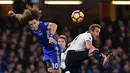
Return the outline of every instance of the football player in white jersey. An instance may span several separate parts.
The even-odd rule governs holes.
[[[58,42],[62,49],[61,59],[61,63],[62,73],[70,73],[67,69],[65,65],[65,60],[66,54],[63,52],[65,52],[67,47],[66,48],[67,44],[66,46],[67,42],[67,39],[65,35],[60,35],[58,39]]]
[[[101,63],[103,67],[107,67],[107,66],[112,59],[114,58],[115,54],[112,52],[107,55],[107,56],[103,54],[96,48],[92,45],[92,41],[93,39],[96,40],[97,38],[98,36],[99,38],[99,34],[101,30],[101,28],[99,24],[92,24],[89,28],[89,30],[84,33],[78,35],[69,45],[70,45],[67,49],[65,53],[67,54],[66,56],[65,63],[67,68],[70,72],[71,73],[81,73],[81,63],[85,60],[91,58],[89,57],[93,57]]]

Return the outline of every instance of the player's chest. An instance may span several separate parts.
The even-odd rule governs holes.
[[[33,32],[35,36],[39,36],[39,37],[44,35],[45,34],[42,30],[38,29],[40,30],[34,31]]]

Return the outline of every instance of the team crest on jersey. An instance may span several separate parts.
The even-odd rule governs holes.
[[[42,30],[38,30],[38,32],[35,31],[33,32],[41,36],[42,35],[44,34],[40,31]]]
[[[38,33],[41,33],[41,30],[39,30]]]
[[[38,33],[40,36],[44,34],[40,31],[42,30],[39,30]]]
[[[39,33],[40,36],[44,34],[43,33]]]

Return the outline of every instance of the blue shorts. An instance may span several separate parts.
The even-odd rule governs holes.
[[[61,60],[61,54],[60,47],[55,47],[56,51],[52,52],[54,53],[46,54],[44,53],[43,61],[44,60],[45,61],[50,60],[51,64],[51,69],[54,70],[58,70],[60,68]]]

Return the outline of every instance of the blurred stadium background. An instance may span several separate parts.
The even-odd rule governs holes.
[[[114,51],[117,55],[116,59],[114,59],[111,63],[108,68],[102,68],[97,60],[92,59],[84,61],[82,67],[82,73],[130,73],[130,21],[130,0],[119,0],[122,1],[128,1],[126,2],[112,2],[112,0],[70,0],[72,1],[76,1],[80,3],[73,4],[76,2],[68,2],[72,4],[61,4],[66,2],[62,2],[59,4],[50,4],[49,1],[57,1],[55,0],[4,0],[0,0],[0,73],[46,73],[44,63],[42,62],[42,58],[43,56],[40,44],[36,39],[26,28],[26,24],[22,24],[11,19],[7,14],[9,10],[13,10],[17,13],[22,13],[24,9],[26,4],[30,4],[30,5],[34,4],[38,6],[39,6],[42,11],[43,15],[40,19],[47,22],[54,22],[58,24],[58,29],[56,35],[57,37],[62,34],[66,35],[69,43],[74,37],[80,33],[85,32],[92,23],[98,23],[102,26],[102,30],[100,35],[100,39],[99,37],[98,40],[94,41],[94,45],[107,55],[110,51]],[[74,23],[71,19],[71,14],[74,10],[78,10],[76,9],[82,10],[85,15],[83,22],[79,23]],[[69,0],[63,0],[66,1],[71,1]],[[60,1],[64,1],[62,0],[57,0]],[[118,0],[113,0],[116,1],[120,1]]]

